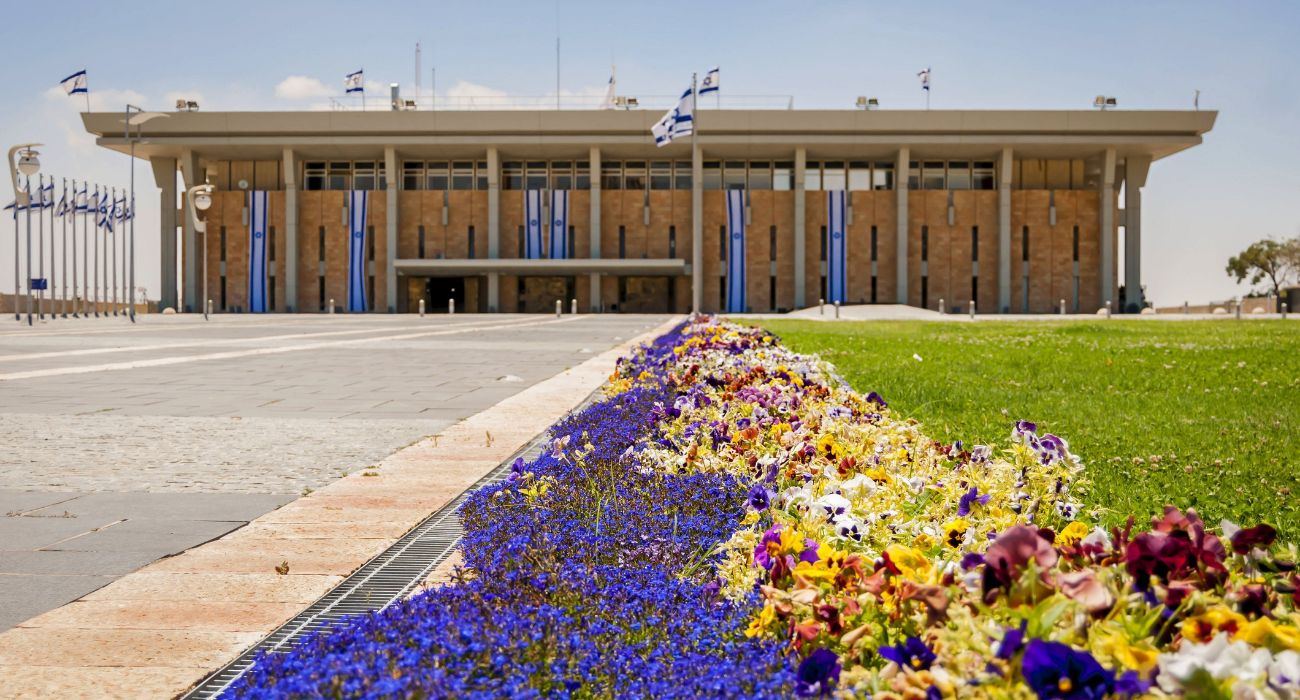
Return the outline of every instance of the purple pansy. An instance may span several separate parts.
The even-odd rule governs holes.
[[[797,675],[797,693],[804,697],[828,695],[838,681],[840,675],[841,667],[839,656],[824,647],[815,650],[799,664]]]
[[[880,647],[877,651],[881,657],[893,662],[904,668],[915,671],[928,670],[938,657],[921,639],[910,635],[904,643],[893,646]]]
[[[959,502],[958,513],[959,517],[964,517],[970,514],[973,504],[978,503],[985,506],[990,500],[990,494],[986,494],[980,495],[977,488],[972,486],[967,492],[960,497]]]
[[[1089,653],[1076,650],[1065,644],[1034,639],[1027,644],[1022,660],[1022,674],[1027,685],[1034,690],[1040,700],[1100,700],[1114,691],[1115,683],[1114,675],[1101,666]]]

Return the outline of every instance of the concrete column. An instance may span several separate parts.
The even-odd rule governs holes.
[[[401,174],[398,168],[397,154],[394,147],[385,147],[386,196],[387,204],[386,227],[386,304],[388,313],[395,313],[397,305],[397,278],[395,264],[397,249],[400,209],[398,201],[399,186]]]
[[[998,173],[999,179],[998,279],[998,309],[1000,313],[1009,313],[1011,304],[1011,189],[1013,169],[1013,152],[1011,148],[1003,148],[1000,156]]]
[[[297,161],[293,149],[284,149],[282,158],[283,164],[282,168],[285,190],[285,251],[283,265],[283,271],[285,283],[285,305],[287,312],[299,312],[297,293],[298,289],[298,202]]]
[[[1124,215],[1125,237],[1125,289],[1124,312],[1140,312],[1144,302],[1141,286],[1141,190],[1145,184],[1151,162],[1150,156],[1130,156],[1125,159],[1124,181],[1125,197]]]
[[[895,182],[896,190],[896,235],[897,257],[896,264],[897,286],[897,303],[905,305],[908,303],[908,236],[909,232],[908,203],[908,179],[910,152],[909,147],[901,147],[897,153]]]
[[[793,230],[794,242],[794,309],[801,309],[808,306],[806,296],[806,195],[805,188],[807,156],[806,148],[801,147],[796,149],[794,164],[794,226]]]
[[[186,225],[183,244],[184,252],[182,290],[182,307],[185,312],[202,312],[201,300],[199,300],[201,284],[199,277],[201,268],[200,264],[199,235],[191,225]],[[201,167],[198,155],[191,150],[186,149],[182,154],[180,161],[183,182],[186,189],[205,182],[206,176]]]
[[[177,184],[177,159],[155,157],[150,159],[155,181],[160,190],[160,308],[172,308],[178,310],[177,287]]]
[[[487,151],[488,175],[488,259],[499,259],[500,199],[500,162],[499,153],[496,147],[489,147]],[[499,311],[499,273],[491,272],[486,276],[488,312],[495,312]]]
[[[1116,170],[1116,151],[1114,146],[1106,149],[1103,159],[1100,200],[1100,232],[1101,240],[1100,271],[1099,278],[1101,290],[1100,300],[1103,305],[1109,301],[1113,301],[1115,264],[1114,237],[1114,190]]]
[[[596,147],[590,148],[589,163],[590,210],[589,214],[590,258],[594,260],[601,258],[601,183],[600,179],[601,167],[601,158],[600,149]],[[602,306],[601,295],[601,273],[591,273],[589,277],[590,287],[590,311],[599,312]]]
[[[692,312],[697,313],[702,312],[704,284],[703,243],[703,170],[702,149],[693,142],[692,153]]]

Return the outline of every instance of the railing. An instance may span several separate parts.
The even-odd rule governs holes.
[[[562,95],[557,100],[556,96],[468,95],[451,96],[441,95],[422,95],[418,97],[402,95],[400,111],[524,111],[547,110],[600,110],[605,102],[602,95]],[[707,95],[699,98],[698,109],[794,110],[794,95],[730,95],[725,97]],[[356,94],[329,98],[329,109],[337,111],[393,111],[389,94],[376,91],[363,97]],[[681,95],[648,95],[644,96],[621,96],[616,99],[615,110],[665,110],[675,104]]]

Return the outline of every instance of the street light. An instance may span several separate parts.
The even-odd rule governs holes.
[[[31,267],[31,239],[30,194],[25,190],[19,191],[17,177],[20,172],[28,179],[40,171],[39,152],[34,149],[43,144],[29,143],[15,146],[9,149],[7,158],[15,200],[14,214],[15,228],[15,319],[21,321],[17,298],[19,290],[19,253],[17,213],[20,207],[27,210],[27,267],[29,278],[27,293],[27,306],[28,324],[32,324],[31,308],[32,304],[30,275]],[[15,165],[15,155],[19,156]]]
[[[202,272],[202,298],[199,300],[203,307],[204,319],[208,320],[207,296],[206,243],[206,222],[198,218],[197,211],[205,211],[210,208],[212,202],[211,195],[214,189],[209,183],[190,187],[186,192],[187,209],[194,234],[203,233],[202,245],[199,255],[203,261]]]
[[[169,115],[158,112],[148,112],[139,107],[128,104],[125,109],[125,136],[129,143],[131,167],[130,176],[130,197],[128,205],[130,213],[128,234],[130,242],[128,289],[135,290],[135,238],[134,234],[135,204],[134,200],[135,146],[140,137],[140,126],[153,119],[161,117],[165,118]],[[128,293],[128,316],[133,324],[135,321],[135,302]],[[131,138],[131,126],[135,126],[136,138]],[[136,115],[131,116],[134,110]]]

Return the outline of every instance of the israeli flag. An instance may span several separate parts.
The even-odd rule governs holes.
[[[366,258],[367,242],[368,191],[360,190],[353,190],[348,193],[349,230],[349,263],[348,312],[364,312],[368,310],[366,295],[367,262]]]
[[[923,90],[928,91],[930,90],[930,79],[931,71],[929,67],[926,68],[916,74],[920,78]]]
[[[565,190],[551,190],[550,217],[551,218],[550,235],[549,257],[553,259],[565,259],[570,257],[568,246],[569,191]]]
[[[68,214],[71,210],[69,203],[67,189],[65,180],[60,200],[57,204],[54,215],[61,218]]]
[[[745,211],[745,190],[727,190],[728,244],[725,310],[729,313],[745,313],[747,309],[746,296]]]
[[[61,81],[61,85],[67,95],[82,94],[88,93],[88,88],[87,71],[84,69],[66,77]]]
[[[676,106],[668,111],[652,128],[656,145],[660,147],[667,145],[675,139],[693,134],[693,113],[695,105],[695,96],[693,90],[689,89],[684,92]]]
[[[364,92],[364,77],[363,70],[358,70],[345,76],[344,80],[345,86],[345,93]]]
[[[603,110],[611,110],[616,108],[616,81],[614,72],[612,69],[610,78],[607,85],[607,89],[600,108]]]
[[[846,220],[846,193],[842,190],[827,191],[827,238],[827,301],[831,303],[847,303],[847,267],[846,244],[847,237]]]
[[[703,95],[712,92],[718,92],[720,87],[720,78],[719,67],[715,66],[708,71],[699,86],[698,94]]]
[[[81,190],[75,194],[74,198],[75,210],[78,212],[85,212],[89,210],[89,206],[88,185],[84,181],[82,184]]]
[[[55,205],[53,193],[54,187],[52,177],[51,180],[40,187],[39,192],[39,208],[44,209],[52,208]]]
[[[525,246],[524,257],[528,259],[538,259],[542,257],[543,245],[542,202],[543,190],[526,190],[525,195]]]
[[[249,191],[248,196],[249,224],[249,250],[248,285],[249,311],[255,313],[263,313],[268,310],[267,291],[268,276],[267,261],[268,229],[268,191]]]

